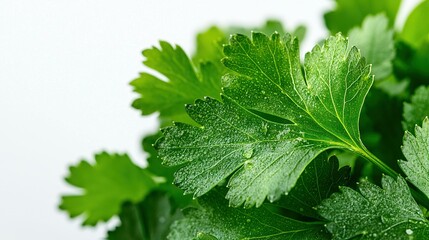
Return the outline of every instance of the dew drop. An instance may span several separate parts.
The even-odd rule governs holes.
[[[251,219],[246,219],[246,223],[247,221],[248,223],[251,222]]]
[[[252,162],[248,160],[249,161],[245,161],[244,163],[244,167],[245,169],[249,169],[253,167],[253,163]]]
[[[406,229],[405,233],[406,231],[406,234],[411,235],[413,234],[413,230],[409,229]]]
[[[246,149],[243,153],[243,157],[247,158],[245,159],[250,159],[253,155],[253,149],[251,148]]]

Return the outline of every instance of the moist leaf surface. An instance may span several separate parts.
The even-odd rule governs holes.
[[[259,208],[248,209],[236,208],[230,208],[222,193],[215,190],[199,199],[200,206],[196,208],[185,209],[185,218],[177,221],[172,226],[168,239],[217,239],[221,240],[258,239],[271,239],[275,240],[286,239],[303,239],[314,240],[331,239],[321,222],[303,222],[295,220],[282,216],[274,211],[264,204]]]
[[[277,202],[271,204],[294,211],[302,215],[317,219],[321,218],[315,209],[323,200],[328,198],[333,193],[339,191],[339,186],[343,186],[347,184],[350,178],[350,167],[346,166],[338,169],[339,165],[338,159],[335,157],[328,157],[327,154],[321,154],[308,165],[298,180],[294,188],[290,191],[288,195],[283,197]]]
[[[333,234],[333,239],[405,239],[426,239],[429,233],[429,221],[425,219],[421,210],[413,198],[404,179],[400,177],[395,181],[392,177],[384,176],[382,180],[382,189],[366,180],[361,181],[359,185],[359,192],[347,187],[341,187],[341,193],[335,193],[328,199],[324,200],[318,208],[318,212],[325,218],[330,221],[326,226],[329,231]]]

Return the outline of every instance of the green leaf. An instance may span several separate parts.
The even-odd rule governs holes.
[[[172,120],[193,123],[185,113],[184,104],[191,103],[196,99],[206,96],[210,96],[214,98],[219,98],[220,86],[220,78],[222,73],[216,65],[210,62],[201,63],[198,67],[193,64],[183,50],[178,46],[174,47],[168,43],[160,41],[160,49],[155,48],[143,50],[143,54],[146,58],[145,65],[166,77],[165,81],[160,78],[145,72],[141,73],[139,77],[131,82],[135,92],[139,93],[141,96],[133,102],[133,107],[141,110],[143,115],[147,115],[159,111],[161,120],[168,122]]]
[[[355,46],[360,50],[363,57],[365,57],[368,63],[372,64],[372,72],[375,76],[375,79],[383,79],[389,76],[392,72],[392,61],[395,57],[395,53],[393,37],[393,30],[388,27],[388,20],[383,13],[375,16],[367,16],[364,21],[361,28],[353,28],[349,33],[349,46]]]
[[[357,0],[353,1],[349,0],[336,0],[336,6],[334,10],[329,12],[325,13],[324,17],[325,23],[330,32],[333,33],[341,32],[346,33],[354,27],[361,25],[362,21],[369,15],[374,15],[380,13],[384,13],[387,17],[389,21],[389,25],[391,28],[394,24],[395,20],[401,1],[402,0]]]
[[[201,62],[209,61],[218,66],[222,71],[226,71],[226,68],[221,64],[221,60],[223,57],[223,51],[222,45],[227,43],[227,39],[226,35],[222,30],[215,26],[212,26],[206,30],[197,34],[196,43],[196,51],[193,57],[193,61],[197,64]]]
[[[155,191],[148,195],[143,201],[136,204],[127,203],[123,205],[122,210],[119,216],[121,221],[121,225],[117,227],[112,231],[108,232],[107,240],[165,240],[168,234],[171,224],[175,221],[182,218],[183,216],[179,210],[175,206],[168,194]]]
[[[412,183],[418,188],[429,198],[429,120],[427,116],[423,121],[422,128],[416,125],[415,130],[415,137],[410,132],[406,131],[404,137],[404,144],[402,148],[402,151],[407,161],[400,160],[398,163],[407,176],[408,180]]]
[[[402,123],[404,130],[408,130],[412,133],[416,125],[421,123],[425,117],[429,116],[429,86],[425,87],[426,86],[420,86],[415,92],[412,96],[410,103],[404,102],[404,109],[403,116],[404,120]]]
[[[204,194],[231,175],[228,185],[230,189],[227,196],[232,206],[237,206],[245,203],[245,207],[260,206],[266,197],[271,201],[279,199],[280,195],[290,191],[305,168],[318,154],[329,148],[341,148],[350,149],[364,155],[367,154],[360,140],[359,133],[359,115],[365,97],[373,81],[369,74],[370,68],[360,56],[356,47],[348,51],[347,40],[340,35],[330,38],[321,46],[316,46],[311,53],[306,54],[303,73],[301,67],[297,40],[288,35],[284,38],[274,33],[271,38],[259,33],[253,33],[252,40],[242,35],[236,35],[231,38],[230,45],[226,46],[224,64],[236,73],[224,76],[224,86],[223,103],[207,98],[187,107],[187,111],[190,117],[202,126],[196,127],[179,123],[163,130],[164,137],[157,143],[157,149],[165,164],[171,166],[182,165],[175,175],[178,186],[197,197]]]
[[[318,208],[319,213],[328,220],[330,221],[326,226],[329,231],[333,234],[333,239],[353,239],[357,238],[362,239],[426,239],[429,234],[429,221],[425,219],[421,210],[411,195],[407,185],[404,179],[400,177],[395,181],[392,177],[384,176],[382,180],[382,189],[364,179],[359,185],[359,192],[347,187],[340,187],[341,193],[335,193],[328,199],[324,200]]]
[[[156,185],[151,174],[135,165],[127,155],[113,154],[103,152],[95,155],[95,164],[93,165],[84,160],[80,162],[77,166],[70,166],[70,175],[65,179],[69,184],[82,189],[82,193],[75,195],[66,195],[62,196],[62,201],[59,208],[69,213],[71,217],[76,217],[82,214],[85,219],[83,225],[95,225],[100,221],[107,221],[113,216],[119,213],[123,202],[129,201],[133,203],[141,201]]]
[[[259,32],[263,33],[267,35],[271,34],[275,32],[279,33],[282,36],[288,33],[289,33],[298,38],[299,41],[302,42],[304,38],[306,33],[306,27],[301,25],[296,27],[293,31],[285,28],[281,21],[273,19],[270,20],[267,20],[264,25],[260,26],[250,27],[240,27],[234,26],[226,29],[226,31],[229,35],[240,34],[245,35],[249,37],[251,37],[251,32]]]
[[[429,11],[429,1],[425,0],[415,7],[415,8],[409,15],[405,23],[401,34],[400,35],[401,38],[411,45],[416,48],[420,47],[423,42],[429,40],[429,25],[424,23],[428,22],[427,21],[427,15]]]
[[[294,188],[290,191],[288,195],[283,197],[277,202],[273,203],[273,204],[296,212],[303,215],[314,218],[319,219],[320,217],[315,208],[317,206],[325,199],[329,197],[332,193],[337,192],[339,186],[343,186],[347,184],[350,178],[350,167],[346,166],[338,170],[339,164],[337,157],[328,157],[327,154],[321,154],[308,165],[298,180]]]
[[[172,226],[168,239],[193,239],[198,235],[209,236],[212,238],[201,238],[204,239],[217,239],[221,240],[232,239],[294,239],[307,239],[311,240],[324,239],[330,239],[329,235],[323,227],[323,223],[309,222],[302,222],[282,216],[277,213],[272,211],[269,206],[264,204],[259,208],[250,209],[232,208],[228,207],[227,201],[223,198],[223,194],[213,190],[209,194],[199,199],[200,206],[196,208],[185,209],[185,218],[175,222]]]

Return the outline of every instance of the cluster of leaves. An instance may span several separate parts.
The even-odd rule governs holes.
[[[288,32],[279,21],[271,20],[261,27],[248,28],[238,27],[223,28],[212,27],[197,35],[196,51],[191,58],[178,46],[160,41],[160,47],[144,50],[145,65],[163,75],[165,79],[144,72],[130,83],[139,96],[132,104],[145,115],[158,112],[162,130],[143,139],[142,146],[149,155],[147,168],[137,167],[126,154],[98,153],[94,164],[84,161],[71,167],[66,182],[83,190],[80,194],[63,196],[60,208],[74,217],[83,216],[83,224],[91,226],[119,215],[120,225],[108,232],[107,239],[329,239],[426,239],[429,234],[429,122],[429,28],[424,23],[429,11],[429,0],[423,1],[411,13],[400,32],[393,28],[401,0],[357,1],[337,0],[335,9],[325,14],[325,24],[333,35],[307,53],[302,61],[298,46],[306,34],[303,26]]]

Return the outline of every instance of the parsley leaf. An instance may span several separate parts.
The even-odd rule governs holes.
[[[224,77],[224,86],[223,103],[207,98],[187,107],[187,111],[190,117],[202,126],[196,127],[179,123],[163,130],[164,137],[157,144],[159,154],[169,166],[183,165],[175,174],[175,183],[187,193],[194,193],[195,198],[201,196],[232,174],[228,185],[230,189],[227,196],[232,206],[238,206],[244,203],[245,207],[260,206],[266,197],[271,201],[279,199],[280,195],[290,191],[305,168],[318,154],[329,148],[341,148],[350,149],[367,157],[369,156],[360,140],[359,131],[359,115],[365,97],[373,81],[369,74],[370,69],[361,58],[356,47],[348,51],[347,40],[340,35],[328,38],[322,46],[317,46],[305,57],[304,74],[301,70],[297,40],[287,35],[283,39],[276,33],[270,38],[260,33],[253,33],[252,40],[242,35],[236,35],[231,38],[230,44],[224,50],[226,57],[223,62],[225,66],[236,72]]]
[[[83,159],[77,166],[70,167],[70,175],[65,179],[69,184],[84,190],[80,195],[66,195],[62,197],[62,201],[59,208],[69,213],[72,218],[83,214],[85,218],[83,225],[95,225],[100,221],[106,221],[120,212],[122,203],[128,201],[135,203],[143,199],[152,189],[156,187],[156,183],[153,178],[155,177],[147,171],[136,166],[127,155],[113,154],[103,152],[95,155],[96,164],[92,165]]]
[[[429,221],[425,219],[421,210],[411,195],[407,185],[404,179],[400,177],[395,181],[392,177],[384,176],[382,179],[382,189],[366,180],[361,181],[359,186],[360,193],[348,187],[340,187],[341,193],[335,193],[328,199],[324,200],[318,208],[318,212],[324,217],[330,221],[326,226],[329,231],[333,234],[333,239],[351,239],[357,237],[361,239],[426,239],[429,234]]]
[[[160,49],[155,48],[143,50],[143,54],[146,58],[145,65],[165,76],[168,80],[164,81],[151,74],[145,72],[140,74],[140,77],[134,80],[130,84],[134,87],[134,91],[142,95],[133,102],[133,107],[141,110],[144,115],[147,115],[159,111],[161,120],[165,122],[170,122],[173,118],[183,122],[193,123],[186,114],[184,108],[184,104],[191,103],[196,99],[206,96],[210,96],[214,98],[219,98],[220,86],[220,77],[222,73],[216,65],[210,62],[201,63],[198,67],[193,64],[183,50],[178,46],[174,47],[168,43],[160,41]]]
[[[338,187],[346,185],[350,178],[350,167],[346,166],[338,169],[339,165],[338,159],[335,156],[329,157],[325,154],[321,154],[309,164],[301,175],[294,188],[290,191],[288,195],[284,196],[277,202],[273,203],[273,204],[296,212],[303,215],[317,219],[321,218],[315,209],[322,201],[327,198],[333,193],[338,191]]]
[[[389,21],[389,26],[393,26],[401,1],[402,0],[379,0],[375,1],[371,0],[358,0],[354,1],[346,0],[336,0],[336,6],[335,10],[325,13],[324,17],[325,23],[328,29],[333,33],[341,32],[346,33],[351,29],[356,26],[360,25],[364,19],[368,15],[373,15],[379,13],[385,13]]]
[[[429,116],[429,86],[425,87],[426,86],[422,86],[417,88],[414,94],[412,95],[410,103],[405,102],[404,105],[403,116],[404,120],[402,123],[404,130],[409,130],[407,131],[413,132],[416,125],[421,123],[425,117]]]
[[[368,62],[372,64],[372,74],[374,74],[376,79],[383,79],[389,76],[392,72],[392,61],[395,57],[395,53],[393,37],[393,30],[388,27],[388,20],[383,13],[378,15],[365,17],[361,28],[353,28],[348,34],[350,46],[356,46],[361,52],[362,56],[364,56]]]
[[[223,198],[223,194],[215,190],[204,196],[199,199],[200,207],[184,209],[185,218],[177,221],[172,226],[168,239],[217,239],[221,240],[232,239],[307,239],[315,240],[330,239],[329,235],[323,227],[323,223],[317,222],[303,222],[291,219],[280,215],[265,204],[258,208],[249,209],[233,208],[228,207],[228,202]]]
[[[408,161],[399,160],[399,164],[401,168],[405,173],[410,182],[414,184],[418,188],[429,198],[429,120],[427,116],[423,122],[422,127],[416,126],[415,129],[415,137],[410,132],[406,131],[404,137],[404,144],[402,148],[403,153],[405,157]]]

